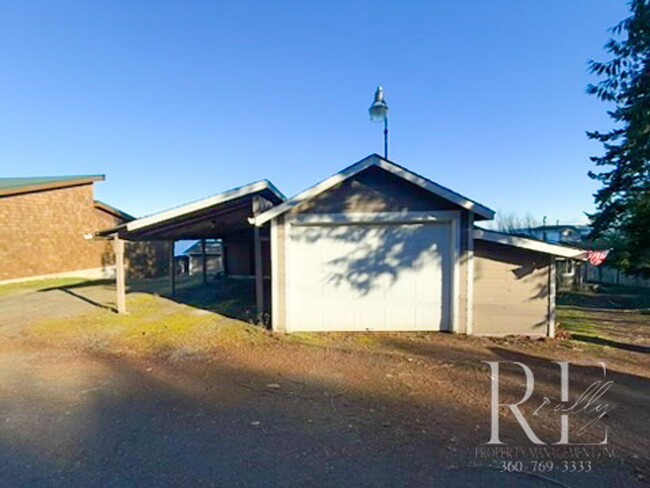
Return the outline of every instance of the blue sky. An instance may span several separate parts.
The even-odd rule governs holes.
[[[592,194],[596,186],[585,174],[592,167],[588,157],[601,151],[599,145],[586,139],[585,130],[610,128],[605,105],[584,93],[587,83],[595,80],[587,73],[587,60],[605,57],[602,47],[608,37],[607,29],[627,15],[625,2],[609,0],[358,2],[272,2],[124,1],[34,2],[24,0],[0,4],[0,176],[20,176],[106,173],[107,181],[97,185],[96,197],[138,216],[194,200],[265,177],[290,196],[371,153],[382,151],[381,126],[369,123],[367,111],[376,85],[383,84],[391,111],[390,158],[427,177],[495,209],[563,221],[580,221],[584,211],[593,210]]]

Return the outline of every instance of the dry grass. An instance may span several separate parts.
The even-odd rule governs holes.
[[[204,355],[224,346],[261,344],[269,340],[268,334],[260,328],[209,311],[197,309],[157,296],[145,294],[130,294],[128,302],[129,314],[119,315],[107,310],[98,310],[92,313],[72,318],[44,320],[25,330],[22,335],[27,341],[55,347],[63,347],[115,354],[131,354],[141,356]]]

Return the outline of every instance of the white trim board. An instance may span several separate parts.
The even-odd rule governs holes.
[[[279,322],[279,306],[280,302],[279,291],[279,260],[278,237],[278,225],[276,220],[271,222],[270,230],[271,274],[271,327],[273,331],[277,331],[280,325]]]
[[[457,216],[449,220],[451,227],[451,241],[452,265],[451,274],[452,276],[450,285],[451,289],[449,303],[450,301],[450,318],[448,326],[448,332],[459,333],[460,293],[460,268],[461,246],[461,231],[460,212],[456,212]],[[445,285],[443,276],[443,291]]]
[[[472,213],[468,215],[467,237],[466,266],[467,270],[466,299],[466,327],[465,331],[467,335],[472,335],[473,331],[473,317],[474,281],[474,237],[473,233],[474,221]]]
[[[381,224],[400,223],[398,224],[437,222],[442,221],[446,222],[458,219],[460,215],[459,211],[415,211],[411,212],[370,212],[348,213],[324,214],[299,214],[286,218],[293,225],[318,225],[361,224]]]
[[[312,198],[372,166],[376,166],[385,170],[436,195],[452,202],[467,210],[487,219],[493,219],[494,211],[478,203],[468,199],[444,187],[422,177],[375,154],[373,154],[316,185],[291,198],[283,203],[266,211],[254,218],[250,219],[254,225],[260,226],[272,219],[298,206]]]
[[[549,286],[548,309],[548,337],[555,338],[556,312],[556,259],[552,256],[550,257],[549,274]]]
[[[286,198],[269,180],[263,180],[234,189],[191,203],[183,205],[145,217],[134,220],[126,224],[126,231],[132,231],[178,217],[236,199],[250,194],[259,192],[264,190],[268,190],[275,194],[281,200],[285,202]]]
[[[566,246],[553,244],[508,234],[476,228],[473,232],[474,239],[486,241],[510,246],[543,253],[555,256],[586,261],[586,252],[583,250]]]

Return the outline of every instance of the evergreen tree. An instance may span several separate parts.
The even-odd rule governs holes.
[[[598,173],[590,172],[588,176],[601,182],[603,186],[595,194],[597,211],[591,216],[595,237],[613,236],[615,246],[612,258],[625,271],[650,275],[650,160],[650,0],[633,0],[629,3],[631,15],[613,28],[613,36],[604,47],[613,57],[608,61],[602,62],[590,61],[590,71],[600,77],[601,81],[588,87],[587,92],[614,106],[608,113],[615,123],[615,128],[607,133],[587,132],[590,138],[600,141],[604,148],[604,155],[590,158],[602,170]]]

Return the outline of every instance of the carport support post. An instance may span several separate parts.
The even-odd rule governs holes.
[[[173,297],[176,293],[176,277],[174,257],[174,253],[175,241],[171,240],[169,243],[169,273],[171,294]]]
[[[264,295],[262,261],[262,248],[260,234],[260,228],[256,225],[254,228],[254,244],[255,278],[255,287],[257,319],[261,322],[263,321],[264,305]]]
[[[202,272],[203,284],[207,284],[207,266],[206,245],[206,239],[201,239],[202,261]]]
[[[113,244],[115,256],[116,274],[116,291],[117,295],[116,300],[118,314],[126,314],[125,284],[124,250],[124,242],[118,235],[114,235]]]
[[[548,307],[549,311],[548,316],[548,337],[553,338],[555,337],[556,308],[556,260],[554,256],[550,256],[549,277],[549,300]]]

